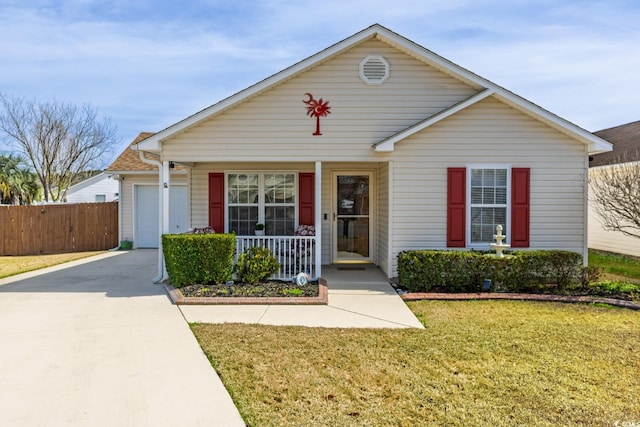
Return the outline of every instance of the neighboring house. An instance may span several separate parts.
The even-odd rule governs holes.
[[[148,163],[142,160],[139,153],[127,148],[120,155],[107,169],[107,173],[113,174],[116,178],[117,191],[120,195],[119,218],[120,241],[125,240],[132,241],[135,248],[155,248],[159,247],[160,222],[158,214],[159,205],[158,167],[153,162],[158,162],[158,155],[146,154],[145,158]],[[177,166],[171,170],[172,179],[171,192],[172,205],[169,228],[171,232],[186,232],[189,228],[189,206],[188,201],[187,174],[183,167]],[[154,134],[150,133],[142,133],[131,143],[134,144]]]
[[[108,173],[104,172],[84,180],[72,186],[67,190],[66,201],[68,203],[109,202],[118,200],[119,186],[117,179],[115,179]]]
[[[236,232],[240,248],[259,240],[278,250],[300,237],[291,237],[298,225],[315,225],[312,275],[320,275],[320,264],[375,264],[390,277],[397,275],[397,253],[411,249],[488,249],[497,225],[503,225],[508,244],[517,249],[563,249],[587,255],[587,217],[586,174],[589,154],[611,150],[610,143],[381,26],[374,25],[226,99],[132,145],[132,149],[157,156],[162,164],[157,182],[167,186],[158,214],[163,222],[175,200],[168,194],[169,184],[176,179],[168,174],[170,163],[185,167],[190,227],[212,226],[217,232]],[[252,237],[257,222],[266,224],[266,237]],[[121,188],[123,210],[133,203]]]
[[[594,134],[612,143],[613,151],[595,155],[590,162],[590,174],[596,174],[600,170],[624,162],[635,162],[640,161],[640,121],[630,123],[595,132]],[[589,248],[610,252],[618,253],[640,257],[640,239],[635,237],[625,235],[617,231],[604,230],[600,217],[593,208],[594,201],[590,201],[589,218]]]

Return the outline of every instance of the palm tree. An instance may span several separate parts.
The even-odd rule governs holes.
[[[37,175],[30,170],[25,158],[18,155],[0,155],[0,204],[21,205],[28,205],[39,199],[40,191]]]
[[[316,131],[312,134],[315,136],[322,135],[320,131],[320,117],[325,117],[332,112],[330,111],[331,107],[328,107],[329,101],[324,102],[322,98],[318,99],[319,100],[314,99],[313,95],[309,93],[304,94],[309,98],[307,100],[303,100],[303,103],[307,104],[307,115],[316,118]]]

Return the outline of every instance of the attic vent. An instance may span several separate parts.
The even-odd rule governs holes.
[[[366,84],[373,85],[380,85],[384,83],[389,76],[389,64],[385,58],[380,55],[369,55],[360,64],[360,77]]]

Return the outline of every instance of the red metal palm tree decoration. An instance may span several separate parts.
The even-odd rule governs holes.
[[[332,112],[330,112],[329,101],[323,102],[323,98],[317,99],[319,100],[314,99],[313,95],[309,93],[304,93],[308,98],[307,100],[303,100],[303,103],[307,104],[307,115],[311,117],[316,117],[316,131],[312,134],[315,136],[322,135],[320,131],[320,117],[325,117]]]

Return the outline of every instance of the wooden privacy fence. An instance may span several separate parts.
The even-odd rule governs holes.
[[[36,255],[111,249],[118,245],[118,201],[107,203],[92,203],[26,206],[0,206],[0,256]]]

